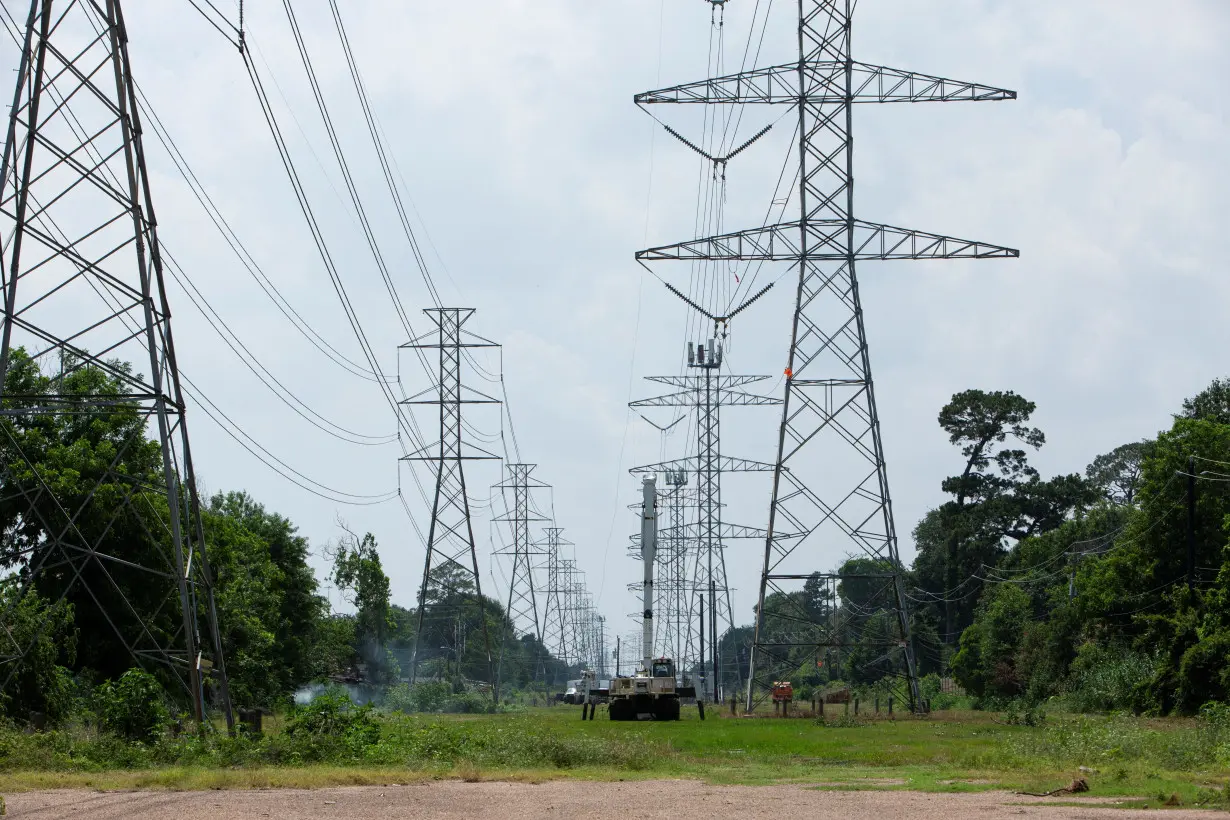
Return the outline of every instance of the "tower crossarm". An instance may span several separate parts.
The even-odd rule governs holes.
[[[694,389],[701,386],[705,383],[705,376],[651,376],[645,377],[647,381]],[[720,379],[720,388],[730,388],[766,380],[771,377],[763,375],[755,376],[733,375],[722,375]]]
[[[715,391],[715,405],[728,406],[762,406],[779,405],[784,402],[781,398],[747,393],[742,391],[720,389]],[[704,400],[704,396],[698,397],[694,390],[635,401],[628,405],[633,408],[652,407],[660,407],[695,406]]]
[[[682,470],[695,472],[700,469],[700,460],[698,456],[688,456],[683,458],[632,468],[630,474],[661,473],[673,470]],[[772,464],[727,456],[720,456],[718,470],[722,472],[772,472],[776,467]]]
[[[642,250],[636,254],[637,261],[724,260],[765,261],[833,260],[844,261],[1019,258],[1018,250],[982,242],[857,220],[808,219],[806,234],[807,248],[802,248],[800,221],[793,221]]]
[[[661,104],[746,104],[792,105],[803,99],[809,104],[843,103],[898,103],[1015,100],[1017,95],[1015,91],[985,85],[858,62],[808,60],[752,70],[637,94],[633,99],[638,105]],[[847,96],[847,65],[850,92]]]
[[[766,529],[720,522],[716,522],[716,527],[721,540],[736,539],[751,539],[764,540],[768,534]],[[701,525],[695,522],[691,522],[678,527],[664,527],[659,530],[660,537],[665,538],[675,535],[688,539],[699,539],[704,533]]]

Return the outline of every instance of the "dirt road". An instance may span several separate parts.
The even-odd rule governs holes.
[[[67,790],[8,795],[8,817],[45,819],[69,817],[112,820],[230,820],[265,817],[280,820],[382,820],[413,818],[427,820],[528,820],[542,818],[663,818],[696,817],[708,820],[780,820],[784,818],[832,818],[836,820],[893,820],[897,818],[951,820],[974,818],[1031,817],[1051,820],[1109,818],[1124,820],[1123,811],[1091,801],[1080,806],[1046,806],[1056,800],[1041,800],[999,792],[948,795],[895,791],[825,791],[799,786],[712,786],[692,781],[590,782],[553,781],[540,784],[440,781],[401,786],[292,790],[180,792],[98,792]],[[1167,820],[1207,817],[1214,813],[1175,809],[1164,814]]]

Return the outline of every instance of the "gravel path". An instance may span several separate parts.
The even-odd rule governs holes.
[[[949,820],[1019,816],[1060,820],[1064,818],[1125,818],[1121,809],[1099,807],[1096,798],[1079,807],[1046,805],[1047,801],[998,792],[970,794],[932,794],[898,791],[825,791],[799,786],[713,786],[693,781],[590,782],[562,780],[537,784],[490,782],[437,781],[405,786],[334,788],[330,789],[184,792],[96,792],[72,789],[8,795],[8,817],[49,819],[75,816],[95,820],[225,820],[268,817],[283,820],[379,820],[409,818],[432,820],[525,820],[547,818],[623,817],[632,820],[691,817],[713,820],[781,820],[785,818],[832,818],[836,820],[895,820],[899,818]],[[1167,820],[1207,817],[1217,813],[1174,809],[1164,814]]]

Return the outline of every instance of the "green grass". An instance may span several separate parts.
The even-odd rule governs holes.
[[[37,735],[0,731],[0,791],[73,786],[96,788],[236,788],[404,783],[425,778],[541,780],[562,777],[601,779],[692,778],[714,783],[800,783],[832,788],[914,789],[930,791],[1017,790],[1046,792],[1083,775],[1090,781],[1092,797],[1140,798],[1155,806],[1167,804],[1230,806],[1230,728],[1201,721],[1152,721],[1130,718],[1053,717],[1042,727],[1002,725],[989,713],[943,712],[925,720],[909,717],[855,722],[839,718],[826,725],[809,719],[711,717],[702,724],[691,710],[678,723],[616,723],[602,715],[582,723],[578,709],[558,706],[516,715],[426,716],[398,714],[380,718],[378,739],[351,742],[345,737],[293,737],[273,730],[265,738],[165,738],[153,744],[126,743],[78,729]]]

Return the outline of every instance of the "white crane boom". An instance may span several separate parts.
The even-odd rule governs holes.
[[[644,667],[647,671],[652,668],[653,652],[653,589],[656,554],[657,521],[656,514],[656,477],[651,475],[644,478],[642,486],[643,498],[641,521],[641,554],[643,565],[643,615],[642,652]]]

